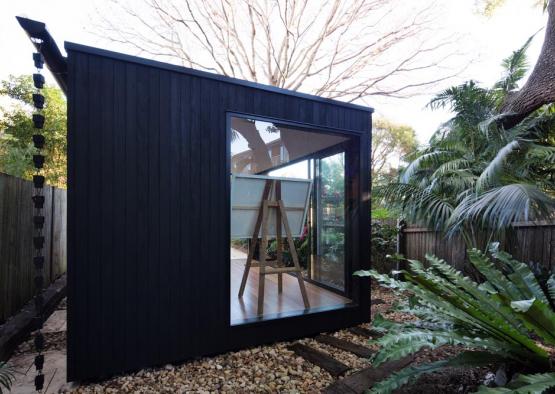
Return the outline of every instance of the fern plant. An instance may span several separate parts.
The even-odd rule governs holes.
[[[3,389],[5,389],[9,392],[12,385],[15,380],[15,376],[11,367],[5,362],[0,362],[0,394],[4,393]]]
[[[398,280],[392,276],[381,274],[374,270],[355,272],[359,276],[370,276],[383,286],[391,289],[405,300],[408,292],[412,296],[398,308],[416,315],[417,320],[398,323],[376,316],[373,321],[374,329],[384,331],[385,335],[374,341],[380,349],[373,358],[373,365],[377,366],[385,362],[399,359],[425,348],[434,349],[444,345],[458,345],[467,349],[454,358],[433,363],[409,367],[393,374],[373,387],[371,393],[388,393],[422,374],[433,372],[446,367],[459,366],[474,366],[486,364],[516,363],[529,370],[540,372],[550,372],[553,368],[551,359],[555,353],[555,279],[553,274],[547,282],[545,292],[528,266],[514,259],[508,253],[498,250],[498,244],[493,242],[490,253],[493,258],[476,249],[469,250],[468,254],[471,262],[485,280],[480,284],[465,276],[444,261],[428,254],[426,267],[419,261],[409,259],[410,271],[402,271],[405,281]]]
[[[546,390],[555,386],[555,373],[543,373],[545,374],[519,375],[514,379],[505,387],[492,388],[483,386],[477,391],[477,394],[503,394],[507,393],[520,394],[541,394]]]

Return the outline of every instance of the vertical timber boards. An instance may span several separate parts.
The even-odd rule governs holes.
[[[35,273],[32,262],[32,258],[35,252],[32,246],[34,233],[32,222],[34,214],[34,209],[31,198],[34,194],[34,187],[31,181],[0,173],[0,240],[0,324],[18,311],[26,303],[32,298],[35,290],[34,281]],[[66,191],[45,185],[43,192],[45,199],[44,207],[41,214],[46,218],[42,233],[45,238],[45,247],[43,251],[45,258],[45,287],[65,272],[66,267],[65,214]]]
[[[356,171],[369,173],[370,113],[365,110],[257,88],[135,60],[69,46],[68,139],[69,186],[68,201],[68,380],[99,379],[118,373],[281,339],[288,339],[359,323],[369,318],[369,308],[354,305],[344,309],[231,327],[229,316],[229,177],[226,122],[229,111],[307,124],[314,128],[344,129],[356,136],[359,166],[355,168],[356,189],[362,200],[368,195],[369,179]],[[367,200],[354,204],[355,239],[360,241],[357,255],[353,257],[353,270],[368,267],[369,238]],[[369,298],[369,286],[354,278],[355,300]]]

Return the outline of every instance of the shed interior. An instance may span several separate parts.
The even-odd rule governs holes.
[[[308,308],[304,304],[300,288],[294,273],[282,274],[283,290],[278,290],[279,274],[265,275],[265,284],[262,315],[257,310],[259,279],[259,267],[254,267],[249,271],[244,296],[238,296],[241,280],[250,249],[254,247],[254,260],[258,265],[261,245],[253,245],[253,239],[233,238],[233,230],[230,245],[230,320],[232,325],[246,323],[262,319],[272,319],[310,312],[341,308],[352,302],[349,292],[350,274],[346,263],[345,240],[349,235],[347,228],[349,224],[349,192],[345,176],[356,177],[356,174],[347,174],[347,162],[352,161],[353,146],[358,146],[357,136],[287,124],[269,119],[234,115],[230,119],[230,153],[232,174],[266,175],[276,179],[297,179],[311,181],[307,212],[305,217],[301,234],[295,234],[294,242],[300,265],[309,303]],[[276,260],[278,241],[275,237],[269,240],[267,249],[268,261]],[[294,264],[284,241],[284,265],[289,266]],[[235,224],[231,218],[231,228]]]

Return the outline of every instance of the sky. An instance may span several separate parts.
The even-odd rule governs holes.
[[[548,17],[538,8],[532,6],[533,0],[509,0],[493,16],[488,18],[476,13],[475,0],[443,0],[442,28],[451,30],[459,35],[461,50],[466,53],[460,62],[471,63],[461,74],[443,86],[437,86],[413,97],[401,99],[392,99],[373,97],[364,102],[375,108],[377,116],[385,117],[396,122],[407,124],[413,127],[421,144],[425,143],[441,123],[449,119],[450,115],[447,111],[431,111],[424,106],[441,88],[473,79],[487,86],[493,84],[501,74],[500,61],[518,48],[533,34],[544,26]],[[65,40],[114,50],[93,33],[94,29],[91,22],[97,9],[102,10],[104,0],[0,0],[0,79],[5,79],[8,75],[30,74],[34,71],[31,57],[32,49],[31,43],[17,23],[15,16],[20,15],[45,22],[49,31],[61,48]],[[528,53],[531,67],[539,53],[543,37],[543,31],[536,36]],[[47,75],[50,82],[54,83],[53,79]]]

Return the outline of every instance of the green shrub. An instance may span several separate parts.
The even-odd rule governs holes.
[[[428,254],[426,258],[429,264],[426,268],[420,261],[410,260],[410,271],[402,271],[406,282],[374,271],[358,271],[355,275],[372,277],[382,286],[392,289],[403,301],[398,308],[416,315],[417,320],[400,323],[386,320],[377,315],[373,322],[374,328],[386,332],[384,336],[374,342],[381,347],[372,360],[374,366],[412,354],[424,348],[437,348],[444,345],[459,345],[467,349],[454,358],[433,363],[409,367],[393,374],[373,387],[371,393],[388,393],[420,375],[451,366],[473,366],[508,363],[518,364],[522,368],[530,371],[546,373],[552,371],[553,367],[548,348],[555,346],[555,278],[552,274],[545,286],[545,291],[527,265],[513,259],[509,254],[497,250],[497,243],[490,250],[492,259],[477,249],[468,250],[470,261],[482,277],[483,283],[478,283],[465,276],[442,260]],[[555,380],[552,375],[545,375],[548,382],[543,382],[541,387],[555,386]]]
[[[396,269],[395,261],[387,257],[396,253],[397,239],[398,230],[396,226],[386,223],[376,221],[372,223],[371,254],[371,258],[372,268],[381,273],[389,273],[392,269]]]

